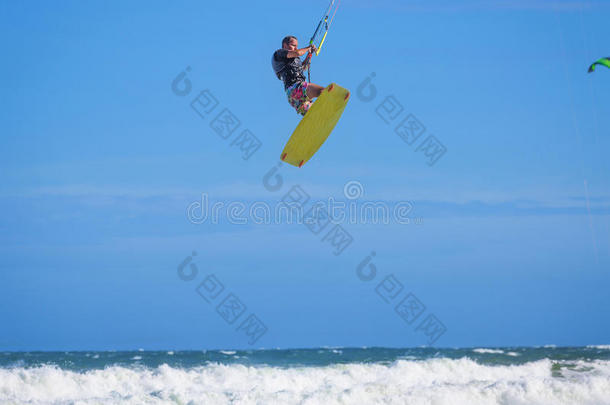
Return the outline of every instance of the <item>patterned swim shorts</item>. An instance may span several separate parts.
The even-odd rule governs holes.
[[[304,116],[312,105],[312,101],[307,97],[307,93],[306,91],[309,84],[305,81],[301,82],[298,82],[286,89],[287,94],[289,103],[295,108],[298,113]]]

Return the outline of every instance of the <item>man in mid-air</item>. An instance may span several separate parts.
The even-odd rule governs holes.
[[[296,110],[300,114],[304,116],[312,105],[313,99],[319,96],[324,88],[320,86],[306,81],[304,72],[309,67],[301,61],[300,57],[310,52],[315,53],[316,49],[315,44],[298,50],[298,41],[296,37],[292,36],[286,36],[282,41],[282,48],[274,52],[272,59],[272,66],[278,78],[284,82],[285,89],[289,102]]]

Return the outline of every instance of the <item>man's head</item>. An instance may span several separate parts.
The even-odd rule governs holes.
[[[286,49],[290,51],[294,51],[298,50],[298,41],[296,37],[290,35],[285,37],[282,41],[282,48]]]

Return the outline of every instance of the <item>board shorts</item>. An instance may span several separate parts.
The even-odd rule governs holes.
[[[307,93],[306,91],[309,84],[305,81],[301,82],[298,82],[294,84],[286,89],[286,94],[287,94],[289,103],[295,108],[298,113],[304,116],[312,105],[312,100],[307,97]]]

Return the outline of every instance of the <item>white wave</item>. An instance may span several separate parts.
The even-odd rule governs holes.
[[[520,356],[520,354],[516,352],[514,352],[510,351],[512,352],[507,352],[506,355],[515,357]]]
[[[232,355],[236,354],[236,351],[228,351],[220,350],[219,352],[225,355]]]
[[[94,404],[241,404],[282,404],[327,405],[346,404],[479,405],[521,405],[526,404],[547,405],[610,405],[610,361],[576,362],[586,371],[570,373],[562,377],[554,377],[551,372],[552,361],[546,359],[521,365],[503,366],[485,366],[466,358],[456,360],[440,358],[423,361],[397,361],[390,365],[374,364],[346,364],[321,367],[283,368],[217,364],[187,369],[175,368],[165,365],[154,368],[128,368],[116,366],[80,373],[51,367],[0,369],[0,403],[41,405],[61,403]]]
[[[610,350],[610,345],[588,345],[587,348],[593,348],[603,350]]]
[[[142,356],[135,356],[130,359],[132,360],[142,360]]]
[[[473,349],[473,352],[481,354],[503,354],[504,352],[503,350],[495,349],[479,348],[475,348],[477,349]]]

